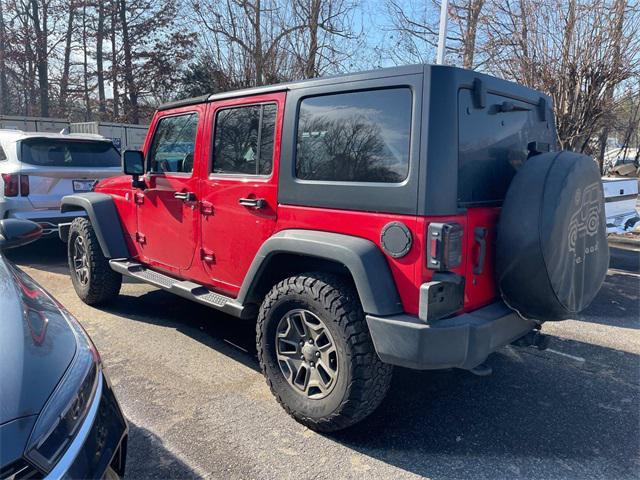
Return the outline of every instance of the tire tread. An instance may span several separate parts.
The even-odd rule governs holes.
[[[273,394],[282,407],[294,418],[311,429],[324,432],[334,431],[346,428],[358,422],[373,412],[381,403],[389,389],[393,370],[392,366],[381,362],[375,351],[358,297],[353,287],[341,277],[323,272],[311,272],[283,280],[275,285],[266,296],[259,310],[256,340],[258,355],[262,371]],[[332,414],[320,419],[305,416],[291,409],[283,400],[275,388],[267,373],[266,362],[262,345],[268,313],[279,300],[292,293],[310,296],[326,308],[332,315],[334,321],[338,324],[350,351],[345,353],[352,357],[351,365],[352,377],[342,401]]]
[[[73,280],[74,287],[78,295],[84,303],[94,306],[107,303],[117,297],[120,291],[122,282],[122,275],[111,269],[108,259],[104,256],[96,235],[94,230],[89,220],[83,217],[77,217],[72,222],[69,233],[68,256],[69,266],[72,279],[76,278],[73,269],[72,258],[73,238],[77,235],[82,236],[85,240],[87,251],[89,256],[90,270],[90,274],[88,288],[79,288]]]

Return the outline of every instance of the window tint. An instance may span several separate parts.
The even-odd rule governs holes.
[[[275,124],[277,108],[275,104],[246,106],[221,110],[216,117],[213,168],[213,173],[224,173],[254,175],[269,175],[272,170]]]
[[[174,116],[162,118],[157,125],[149,157],[149,171],[156,173],[170,172],[191,173],[193,169],[194,155],[198,118],[196,112],[184,115]]]
[[[22,140],[20,150],[21,154],[20,158],[21,162],[33,165],[59,167],[120,167],[120,155],[111,142],[96,141],[67,140],[48,138],[33,138]]]
[[[7,157],[1,145],[0,146],[0,161],[8,160],[7,159]]]
[[[298,178],[308,180],[398,183],[408,176],[412,100],[410,89],[406,88],[389,89],[338,94],[307,98],[301,102],[298,122],[296,172]]]

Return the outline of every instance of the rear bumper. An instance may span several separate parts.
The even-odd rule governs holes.
[[[470,313],[466,313],[455,317],[428,323],[410,315],[400,315],[381,317],[366,315],[367,323],[377,352],[382,362],[414,369],[439,369],[456,367],[466,369],[471,369],[482,363],[489,354],[523,336],[537,325],[535,321],[522,319],[501,301],[494,303]]]

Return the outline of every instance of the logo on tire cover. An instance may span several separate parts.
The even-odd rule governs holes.
[[[583,262],[588,254],[593,253],[599,249],[597,240],[593,245],[585,246],[584,253],[575,251],[578,239],[586,237],[593,237],[598,233],[602,204],[600,200],[600,184],[596,182],[586,187],[580,195],[580,190],[577,190],[574,199],[576,206],[576,210],[571,217],[568,230],[568,241],[569,251],[574,253],[575,259],[575,263],[579,264]]]

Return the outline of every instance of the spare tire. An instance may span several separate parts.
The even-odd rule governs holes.
[[[505,198],[498,226],[496,266],[500,291],[506,303],[524,317],[544,321],[570,318],[588,306],[599,290],[604,280],[609,262],[603,189],[597,164],[585,155],[563,151],[537,155],[530,158],[516,174],[510,185]]]

